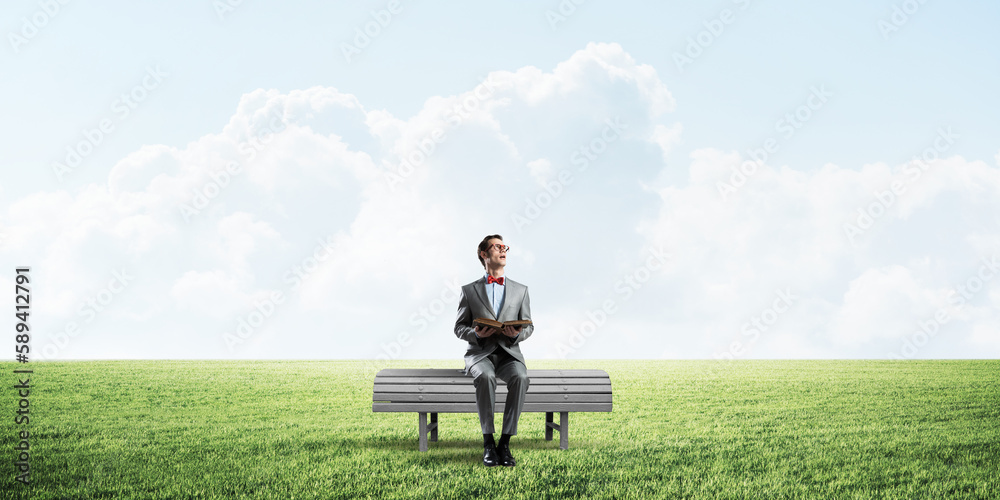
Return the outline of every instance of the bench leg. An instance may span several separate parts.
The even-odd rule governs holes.
[[[560,423],[558,424],[553,423],[553,416],[554,412],[546,412],[545,433],[545,437],[546,441],[552,441],[552,429],[559,431],[560,439],[560,448],[564,450],[568,450],[569,432],[568,428],[569,424],[569,412],[560,412]]]
[[[560,412],[560,448],[564,450],[568,450],[569,436],[569,431],[568,427],[569,423],[569,412]]]
[[[430,428],[430,441],[437,442],[438,440],[438,415],[436,412],[430,414],[431,421]]]
[[[420,412],[418,417],[419,421],[419,451],[424,452],[428,451],[427,436],[427,413]]]

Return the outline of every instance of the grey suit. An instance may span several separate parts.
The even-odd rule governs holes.
[[[506,382],[508,390],[505,406],[502,433],[516,436],[517,422],[521,412],[529,384],[525,362],[518,344],[532,335],[533,324],[522,327],[518,336],[513,339],[500,333],[484,338],[477,337],[472,322],[474,318],[490,318],[502,322],[520,319],[530,320],[530,303],[527,287],[515,281],[505,278],[504,295],[499,314],[495,314],[486,294],[486,278],[482,278],[463,286],[455,326],[455,333],[457,337],[468,342],[468,348],[465,354],[465,375],[473,375],[478,410],[482,431],[486,435],[494,432],[493,418],[494,414],[496,377]]]

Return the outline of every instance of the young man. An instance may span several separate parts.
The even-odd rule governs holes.
[[[510,436],[516,435],[517,424],[529,385],[525,363],[518,344],[529,337],[533,331],[533,325],[525,325],[519,330],[512,326],[506,326],[502,330],[492,327],[472,324],[474,318],[487,318],[502,322],[531,318],[528,291],[526,286],[504,277],[507,249],[499,234],[486,236],[478,246],[477,256],[486,272],[484,276],[473,282],[463,286],[455,326],[455,335],[469,344],[465,357],[465,375],[473,375],[479,417],[484,438],[484,466],[514,466],[516,462],[509,449]],[[494,440],[494,412],[496,381],[497,377],[505,382],[508,390],[503,416],[502,433],[498,444]]]

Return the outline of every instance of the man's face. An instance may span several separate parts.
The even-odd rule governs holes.
[[[489,242],[490,246],[487,250],[485,259],[487,268],[494,267],[504,268],[506,262],[506,249],[498,249],[498,245],[503,248],[503,241],[497,238],[492,238]]]

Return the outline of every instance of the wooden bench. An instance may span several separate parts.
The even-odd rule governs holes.
[[[431,441],[438,441],[438,413],[477,413],[473,376],[463,374],[463,369],[383,369],[377,373],[374,383],[373,412],[417,412],[419,425],[419,451],[428,451],[428,433]],[[609,375],[604,370],[590,369],[558,370],[529,370],[527,371],[530,382],[522,412],[546,412],[545,440],[551,441],[553,429],[560,433],[560,449],[568,450],[569,428],[569,412],[612,412],[612,389]],[[506,383],[497,378],[495,410],[498,427],[501,422],[507,394]],[[559,424],[553,423],[553,415],[556,411],[561,415]]]

